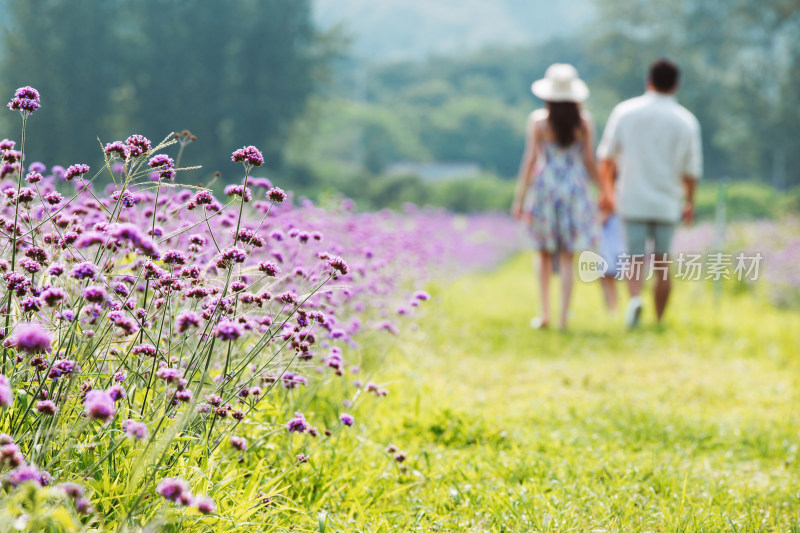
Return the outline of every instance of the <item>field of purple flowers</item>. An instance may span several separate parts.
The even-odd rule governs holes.
[[[677,233],[674,248],[676,252],[697,252],[706,253],[723,252],[731,255],[734,262],[736,254],[742,254],[750,258],[760,256],[756,279],[749,279],[744,283],[736,283],[735,276],[729,274],[734,285],[740,288],[750,286],[775,305],[793,307],[800,303],[800,235],[800,220],[793,218],[784,218],[777,220],[766,220],[742,222],[733,222],[721,231],[712,223],[704,223],[691,228],[683,228]]]
[[[491,267],[512,251],[515,243],[495,236],[515,232],[508,219],[498,216],[457,217],[441,211],[408,208],[406,213],[356,213],[348,200],[329,210],[291,202],[290,193],[253,174],[265,161],[253,145],[232,152],[232,163],[241,166],[241,182],[225,187],[225,198],[217,198],[208,187],[180,186],[181,158],[192,137],[187,131],[155,144],[139,134],[104,145],[105,165],[98,169],[79,163],[64,167],[25,162],[26,127],[41,105],[35,88],[19,88],[9,106],[21,115],[21,138],[0,141],[2,209],[0,213],[3,341],[0,379],[0,464],[3,486],[0,521],[31,530],[134,529],[144,526],[216,528],[270,523],[269,514],[291,499],[287,475],[303,466],[316,449],[336,446],[337,434],[358,423],[358,404],[385,397],[390,390],[363,375],[361,339],[379,347],[401,331],[404,318],[430,298],[421,288],[434,277]],[[312,398],[326,386],[328,402],[316,405]],[[166,155],[177,146],[177,157]]]
[[[359,439],[360,412],[374,413],[393,387],[381,379],[380,359],[405,329],[424,323],[428,283],[495,266],[519,248],[518,228],[504,215],[456,216],[443,211],[409,206],[402,212],[359,213],[348,199],[324,208],[299,200],[257,173],[265,163],[259,149],[248,145],[231,153],[232,164],[241,169],[241,180],[224,188],[224,197],[213,194],[214,178],[204,186],[180,185],[181,177],[199,170],[180,165],[192,134],[172,134],[157,144],[138,134],[104,145],[105,164],[95,169],[79,162],[66,167],[25,161],[26,128],[41,106],[36,89],[20,88],[8,106],[21,117],[20,137],[1,140],[0,273],[3,278],[0,371],[0,531],[15,530],[286,530],[288,516],[313,514],[347,480],[346,457],[308,473],[316,457],[332,458]],[[792,220],[730,226],[724,248],[764,253],[763,285],[774,302],[793,303],[798,295],[798,225]],[[679,251],[709,251],[716,246],[711,225],[682,231],[676,244]],[[348,501],[379,497],[369,490],[386,466],[373,468]],[[388,459],[405,477],[403,450],[390,445]],[[315,508],[297,508],[300,499]]]

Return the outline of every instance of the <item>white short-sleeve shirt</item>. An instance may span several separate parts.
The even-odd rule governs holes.
[[[631,220],[675,223],[680,220],[683,200],[683,175],[698,179],[702,177],[702,154],[699,122],[694,115],[678,103],[673,96],[649,91],[643,95],[618,104],[611,113],[597,151],[598,159],[610,158],[616,162],[618,173],[616,185],[617,207],[619,213],[624,219]]]

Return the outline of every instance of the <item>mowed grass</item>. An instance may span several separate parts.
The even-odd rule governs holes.
[[[362,531],[800,531],[800,412],[798,398],[800,391],[800,316],[797,311],[777,310],[751,294],[726,290],[716,302],[709,282],[686,282],[675,285],[666,325],[654,327],[651,306],[646,307],[643,329],[625,333],[620,315],[611,317],[603,308],[599,286],[577,283],[569,332],[533,331],[527,324],[537,310],[535,280],[528,255],[518,257],[494,273],[476,275],[432,289],[433,301],[381,363],[363,361],[392,393],[385,399],[359,398],[355,431],[318,453],[302,473],[291,480],[297,530]],[[383,449],[393,443],[408,456],[401,467]]]

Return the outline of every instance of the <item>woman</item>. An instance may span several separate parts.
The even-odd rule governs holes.
[[[535,248],[540,252],[539,278],[542,310],[540,316],[533,319],[530,324],[536,328],[546,328],[550,322],[550,280],[554,255],[559,259],[562,290],[559,329],[565,329],[573,283],[573,253],[592,248],[596,242],[597,227],[596,212],[588,188],[588,177],[596,182],[607,199],[612,197],[607,187],[601,184],[595,164],[594,157],[592,125],[587,115],[581,113],[578,103],[586,100],[590,91],[573,66],[566,64],[553,64],[547,70],[544,78],[532,83],[532,93],[546,102],[546,109],[535,111],[529,116],[526,147],[522,160],[512,212],[515,218],[529,222]]]

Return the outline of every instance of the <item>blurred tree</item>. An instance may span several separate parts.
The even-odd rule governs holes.
[[[421,130],[421,138],[438,160],[451,161],[474,161],[489,170],[505,176],[511,176],[517,171],[519,160],[523,147],[523,141],[525,114],[496,101],[471,97],[473,98],[457,98],[449,101],[425,118]]]
[[[491,47],[468,55],[456,57],[437,57],[423,63],[394,63],[373,68],[369,74],[368,100],[375,105],[391,109],[396,121],[404,125],[409,135],[418,137],[436,161],[468,161],[477,163],[487,170],[508,177],[516,175],[524,141],[524,127],[527,115],[538,104],[530,92],[530,82],[542,76],[548,65],[557,61],[573,63],[582,71],[591,75],[595,67],[587,61],[582,39],[563,40],[559,39],[541,46],[510,49]]]
[[[384,177],[370,181],[367,188],[367,197],[373,207],[383,207],[400,208],[406,203],[412,203],[421,205],[425,203],[428,197],[429,193],[424,183],[418,176],[410,176],[399,175]]]
[[[596,2],[599,21],[590,52],[603,69],[599,71],[597,81],[617,88],[621,99],[641,93],[647,66],[652,59],[665,55],[677,60],[683,71],[679,98],[700,120],[703,131],[707,159],[706,168],[710,175],[756,176],[770,180],[779,187],[800,183],[800,154],[792,148],[800,119],[800,13],[799,0],[731,0],[719,1],[697,0],[666,0],[656,3],[645,0],[605,0]]]
[[[109,141],[139,132],[158,141],[171,131],[191,130],[198,138],[185,163],[199,161],[210,167],[206,170],[227,169],[228,153],[247,143],[263,149],[269,166],[280,166],[283,147],[290,124],[305,108],[339,42],[334,34],[320,34],[311,23],[310,0],[229,0],[210,2],[198,0],[103,0],[98,2],[3,0],[2,9],[6,12],[1,87],[7,94],[19,85],[31,84],[41,90],[46,108],[31,123],[38,130],[39,154],[49,162],[69,163],[76,160],[97,160],[96,137]]]

